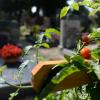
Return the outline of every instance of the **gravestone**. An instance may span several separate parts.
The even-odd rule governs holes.
[[[78,16],[79,15],[72,14],[68,14],[67,16],[62,19],[61,18],[60,25],[61,33],[60,44],[62,48],[72,49],[75,48],[77,43],[76,44],[78,37],[79,39],[80,33],[80,29],[81,25],[80,20]]]

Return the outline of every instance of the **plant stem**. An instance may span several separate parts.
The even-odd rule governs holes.
[[[38,58],[38,54],[39,50],[38,49],[40,48],[36,47],[36,63],[38,64],[39,59]]]
[[[7,85],[17,88],[23,89],[32,88],[31,84],[30,86],[28,86],[16,85],[14,85],[6,81],[5,80],[5,84],[9,84]]]
[[[85,44],[84,42],[78,52],[79,54],[80,52],[80,51],[85,45]]]

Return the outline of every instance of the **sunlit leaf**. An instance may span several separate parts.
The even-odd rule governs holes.
[[[78,11],[79,10],[79,6],[78,3],[75,2],[71,4],[71,6],[74,10]]]
[[[49,32],[45,32],[44,36],[50,39],[52,38],[51,34]]]
[[[67,7],[63,7],[60,14],[60,19],[66,16],[69,10],[69,7],[65,6]]]
[[[13,100],[15,96],[16,97],[17,96],[20,89],[18,88],[15,92],[11,93],[10,94],[9,100]]]
[[[89,12],[89,16],[95,15],[97,11],[96,10],[92,10],[94,11]]]
[[[100,7],[93,9],[89,14],[89,16],[95,15],[97,12],[100,12]]]
[[[81,41],[79,40],[77,44],[77,50],[80,50],[82,45]]]
[[[85,5],[90,6],[92,2],[91,2],[88,0],[83,0],[83,2],[79,2],[80,5],[84,5],[87,6]]]
[[[91,56],[96,59],[100,59],[100,49],[94,49],[93,51],[92,49]]]
[[[60,31],[54,28],[47,28],[44,34],[47,38],[51,38],[51,33],[55,34],[60,35]]]
[[[43,43],[40,45],[46,48],[49,48],[50,47],[49,44],[45,43]]]
[[[2,74],[7,67],[8,66],[4,65],[0,67],[0,75],[2,75]]]
[[[90,33],[90,34],[93,39],[98,38],[100,39],[100,30],[94,29],[92,33]]]
[[[90,6],[93,8],[95,8],[100,7],[100,3],[94,3]]]

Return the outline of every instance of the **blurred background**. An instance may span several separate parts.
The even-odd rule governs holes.
[[[35,43],[33,42],[37,39],[36,38],[34,34],[44,32],[46,28],[51,28],[49,27],[55,28],[59,30],[60,30],[60,20],[59,15],[62,8],[63,7],[72,3],[74,0],[26,0],[0,0],[0,46],[1,46],[9,42],[9,43],[13,43],[16,44],[16,43],[20,46],[25,46],[21,44],[20,45],[20,41],[22,42],[25,40],[30,43]],[[100,12],[96,13],[96,15],[92,17],[88,17],[89,11],[91,9],[89,9],[84,6],[80,6],[79,11],[70,10],[68,13],[69,15],[69,18],[72,19],[74,18],[75,19],[77,18],[80,22],[79,29],[78,29],[80,33],[85,32],[89,32],[91,31],[91,27],[98,27],[100,26],[100,22],[99,18],[100,16]],[[58,39],[57,43],[56,46],[59,42],[59,41]],[[73,18],[70,17],[71,16],[73,16]],[[75,0],[76,1],[78,0]]]

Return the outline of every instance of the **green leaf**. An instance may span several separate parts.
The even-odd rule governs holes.
[[[79,6],[78,3],[75,2],[71,4],[71,6],[74,10],[78,11],[79,10]]]
[[[62,8],[60,15],[60,19],[66,16],[69,10],[69,7],[66,6]]]
[[[92,3],[88,0],[84,0],[83,2],[79,2],[80,5],[90,6],[91,4]]]
[[[80,69],[84,69],[83,68],[84,59],[79,55],[76,55],[71,58],[71,59],[74,65]]]
[[[4,71],[7,67],[8,66],[4,65],[0,67],[0,77]]]
[[[51,34],[49,32],[45,32],[44,36],[50,39],[52,38]]]
[[[92,49],[91,56],[92,58],[96,59],[100,59],[100,48],[98,48],[93,50]]]
[[[51,33],[53,33],[59,35],[60,35],[60,31],[54,28],[47,28],[44,34],[46,37],[51,38]]]
[[[89,14],[89,16],[95,15],[97,12],[100,12],[100,7],[93,9]]]
[[[38,44],[43,42],[44,34],[40,34],[38,37],[38,41],[36,43]]]
[[[69,62],[70,60],[70,56],[66,54],[64,54],[64,58]]]
[[[94,11],[89,12],[89,16],[95,15],[97,11],[96,10],[92,10]]]
[[[18,88],[16,91],[10,94],[9,100],[13,100],[15,96],[17,96],[20,89]]]
[[[77,44],[77,50],[79,51],[81,49],[82,43],[80,39]]]
[[[73,65],[71,65],[71,66],[63,68],[60,72],[57,73],[55,77],[52,78],[51,82],[54,84],[58,84],[62,81],[65,79],[63,78],[65,78],[74,73],[74,72],[78,72],[80,70]]]
[[[100,79],[100,65],[92,61],[90,61],[90,65],[91,64],[93,68],[92,68],[94,73],[95,73],[99,81]]]
[[[79,71],[76,67],[72,65],[73,66],[66,65],[66,67],[65,67],[59,71],[56,75],[57,76],[54,76],[51,80],[42,90],[39,95],[39,99],[41,100],[45,97],[50,93],[51,93],[55,86],[61,82],[62,80],[63,82],[63,79],[72,74],[75,72]]]
[[[96,39],[94,38],[99,38],[100,40],[100,30],[96,29],[95,28],[91,34],[90,32],[91,38]]]
[[[33,46],[31,45],[27,46],[24,48],[24,55],[28,54],[29,50],[33,48]]]
[[[95,8],[94,9],[98,7],[100,7],[100,3],[93,3],[91,6],[91,8]]]
[[[50,47],[49,44],[45,43],[43,43],[39,45],[42,46],[46,48],[49,48]]]

